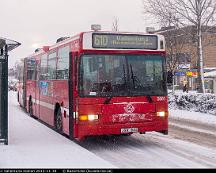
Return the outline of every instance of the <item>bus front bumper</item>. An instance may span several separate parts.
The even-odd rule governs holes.
[[[142,133],[154,131],[163,133],[164,134],[168,134],[168,118],[158,121],[147,122],[137,123],[127,123],[123,124],[119,123],[107,124],[99,124],[91,122],[83,124],[79,124],[78,136],[76,137],[80,140],[81,140],[88,136],[110,135],[121,135],[135,133]]]

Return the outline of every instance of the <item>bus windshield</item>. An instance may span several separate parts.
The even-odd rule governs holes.
[[[151,95],[149,96],[158,95],[163,96],[167,94],[166,86],[165,73],[165,58],[160,55],[155,55],[150,54],[146,55],[82,55],[80,64],[79,85],[79,92],[80,96],[87,97],[91,97],[98,96],[96,97],[111,96],[140,96]]]

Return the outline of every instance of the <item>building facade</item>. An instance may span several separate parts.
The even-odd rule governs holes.
[[[216,94],[216,70],[213,70],[215,71],[207,72],[204,74],[205,80],[205,84],[206,92],[211,93],[212,93]]]
[[[167,61],[168,70],[173,71],[174,77],[174,83],[177,89],[182,89],[185,83],[187,84],[190,90],[196,90],[197,86],[196,84],[197,78],[197,51],[196,46],[197,42],[196,39],[197,39],[195,30],[195,26],[189,26],[177,29],[173,27],[162,28],[156,32],[161,34],[165,36],[166,41]],[[209,72],[216,69],[216,27],[203,27],[202,39],[203,47],[204,71],[205,72]]]

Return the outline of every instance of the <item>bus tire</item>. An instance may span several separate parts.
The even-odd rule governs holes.
[[[62,119],[61,108],[58,108],[56,112],[56,122],[55,126],[57,131],[60,132],[62,131]]]
[[[29,116],[33,117],[31,116],[33,116],[33,106],[32,97],[30,95],[29,100]]]

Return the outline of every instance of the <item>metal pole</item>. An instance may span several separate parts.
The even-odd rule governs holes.
[[[4,50],[4,55],[3,55],[5,59],[2,62],[2,97],[2,101],[1,103],[2,111],[3,127],[3,134],[4,144],[7,145],[8,145],[8,47],[9,46],[5,45]]]
[[[8,52],[12,50],[21,45],[21,44],[15,41],[7,39],[0,37],[0,143],[2,142],[3,144],[3,141],[5,145],[8,145]]]

